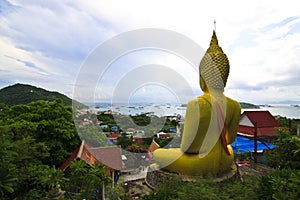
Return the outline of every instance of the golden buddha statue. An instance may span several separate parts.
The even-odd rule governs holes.
[[[200,86],[204,94],[190,101],[187,106],[184,126],[180,148],[167,148],[169,149],[160,148],[155,151],[153,155],[156,162],[159,166],[169,171],[178,173],[182,175],[201,176],[211,175],[215,176],[219,176],[230,171],[233,164],[234,154],[230,144],[235,140],[241,111],[240,104],[236,101],[227,97],[223,94],[229,73],[229,62],[226,55],[218,44],[218,41],[214,30],[210,45],[200,63],[199,69],[200,73]]]

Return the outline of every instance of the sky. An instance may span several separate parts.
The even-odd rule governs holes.
[[[104,48],[104,44],[117,41],[118,36],[141,29],[152,29],[169,31],[171,37],[161,37],[162,43],[166,41],[175,46],[180,44],[182,48],[190,48],[184,46],[184,41],[173,39],[178,33],[199,46],[205,51],[208,47],[214,28],[216,31],[220,45],[230,60],[230,74],[225,91],[225,95],[242,102],[248,102],[257,104],[272,103],[287,101],[300,101],[300,17],[297,1],[261,1],[256,0],[248,1],[229,0],[225,1],[201,1],[197,0],[185,1],[168,0],[160,1],[154,0],[150,1],[132,0],[121,1],[109,0],[88,0],[84,1],[76,0],[51,0],[46,1],[26,0],[0,0],[0,88],[19,83],[30,84],[53,91],[57,91],[83,102],[92,101],[117,101],[122,99],[113,99],[122,94],[125,100],[140,102],[178,102],[183,103],[196,96],[202,95],[199,85],[199,75],[196,68],[186,59],[168,49],[141,48],[124,54],[113,54],[111,50],[101,55],[94,54],[100,48]],[[92,60],[93,55],[97,56],[98,61],[114,55],[113,62],[108,63],[105,69],[90,68],[89,74],[84,71],[88,62]],[[95,79],[86,78],[86,88],[90,88],[79,94],[75,89],[83,84],[78,79],[84,72],[87,77],[95,77]],[[113,44],[116,52],[122,48],[129,49],[127,42]],[[199,52],[199,64],[204,52]],[[156,37],[149,31],[147,37]]]

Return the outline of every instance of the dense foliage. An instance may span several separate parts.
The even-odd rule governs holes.
[[[54,184],[59,184],[59,181],[55,182],[54,179],[60,180],[64,174],[52,166],[59,166],[70,154],[80,142],[74,125],[72,121],[72,108],[64,106],[61,100],[57,99],[52,102],[40,101],[33,102],[27,105],[4,106],[0,111],[0,154],[1,172],[0,191],[3,198],[11,199],[15,198],[20,199],[36,199],[41,195],[45,195]]]
[[[56,99],[50,102],[41,100],[27,104],[23,104],[8,106],[2,103],[0,105],[0,192],[0,199],[14,199],[19,200],[44,199],[47,197],[52,197],[59,192],[65,191],[65,199],[95,199],[96,197],[101,199],[103,184],[110,184],[110,180],[107,175],[108,171],[104,165],[95,164],[91,166],[83,161],[76,161],[72,162],[66,174],[58,168],[70,155],[80,142],[73,120],[72,107],[64,105],[62,99]],[[106,138],[96,134],[92,127],[86,126],[80,127],[87,135],[87,139],[99,142],[93,145],[103,145],[107,141]],[[112,187],[108,186],[106,196],[112,199],[117,199],[116,196],[124,196],[124,191],[119,187]]]
[[[278,123],[279,121],[280,127],[283,127],[290,131],[290,132],[292,135],[296,135],[297,133],[297,127],[299,123],[300,125],[300,119],[292,119],[284,117],[281,117],[281,116],[277,118]]]
[[[293,199],[294,200],[299,199],[300,195],[299,184],[300,186],[300,170],[282,169],[284,170],[276,170],[274,173],[268,174],[262,177],[259,183],[259,190],[257,190],[258,199],[263,199],[270,200],[274,199],[279,200],[287,199],[289,200]]]
[[[153,192],[148,195],[143,197],[144,200],[183,200],[181,199],[190,200],[199,200],[203,199],[207,200],[242,199],[246,199],[248,200],[255,199],[257,187],[258,182],[256,178],[250,178],[246,180],[248,181],[240,182],[239,180],[233,179],[227,180],[223,182],[217,183],[212,180],[208,179],[200,179],[200,178],[195,181],[187,182],[178,177],[172,177],[164,182],[161,186],[156,188]]]
[[[105,165],[96,163],[91,166],[85,162],[81,160],[77,161],[73,161],[70,166],[68,173],[68,179],[64,183],[65,189],[70,192],[68,195],[73,199],[102,199],[103,191],[102,192],[103,185],[111,185],[111,179],[107,175],[107,168]],[[105,195],[111,199],[116,199],[115,196],[121,197],[124,196],[124,190],[117,186],[113,188],[109,187],[109,193]]]
[[[216,182],[209,179],[198,179],[187,183],[177,176],[168,179],[148,195],[143,196],[143,200],[183,200],[181,199],[190,200],[231,200],[258,200],[262,199],[273,200],[281,200],[285,199],[294,200],[298,200],[300,195],[299,185],[300,181],[300,170],[276,170],[276,171],[261,177],[249,176],[242,182],[237,179],[230,179],[220,182]]]
[[[283,169],[286,168],[292,169],[296,169],[300,170],[300,138],[293,135],[287,130],[285,129],[279,129],[278,132],[277,138],[274,144],[278,146],[278,147],[270,151],[266,152],[266,157],[268,162],[270,166],[277,168]]]
[[[132,137],[128,137],[124,134],[121,135],[121,136],[117,138],[117,142],[116,145],[119,145],[122,149],[126,149],[126,148],[134,143],[133,139]]]
[[[27,105],[23,104],[3,108],[0,113],[1,118],[0,123],[0,130],[2,138],[4,138],[9,142],[14,144],[19,143],[30,143],[38,145],[34,150],[37,151],[36,156],[41,163],[51,166],[53,165],[57,166],[64,162],[67,156],[79,145],[80,141],[78,137],[77,132],[72,119],[72,108],[64,106],[61,100],[57,99],[52,102],[42,101],[33,102]],[[25,149],[21,145],[17,145],[13,150],[20,148]],[[29,148],[30,152],[35,145],[31,145]]]

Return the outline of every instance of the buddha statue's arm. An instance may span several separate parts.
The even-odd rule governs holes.
[[[230,115],[232,115],[232,117],[229,123],[228,130],[227,138],[226,139],[228,144],[230,144],[235,141],[238,129],[239,119],[240,121],[241,108],[239,103],[235,101],[233,101],[234,107],[235,108],[231,110],[234,112]]]
[[[199,109],[199,105],[197,99],[194,99],[189,102],[187,106],[185,118],[184,127],[182,135],[181,147],[182,151],[186,152],[189,148],[197,134],[198,127],[199,125],[200,116]]]

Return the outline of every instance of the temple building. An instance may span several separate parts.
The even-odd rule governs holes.
[[[257,129],[257,136],[260,137],[270,137],[274,135],[275,133],[275,128],[280,126],[276,119],[271,114],[269,111],[244,111],[241,116],[238,129],[238,135],[244,136],[247,137],[254,137],[255,125],[256,123]]]
[[[121,153],[121,149],[118,147],[113,146],[103,147],[93,147],[84,141],[82,141],[81,145],[76,148],[73,152],[72,154],[59,168],[64,171],[67,170],[73,160],[81,159],[90,165],[92,165],[95,163],[101,163],[107,166],[107,174],[113,181],[113,182],[117,180],[118,179],[117,175],[122,168],[123,167],[122,162]]]

